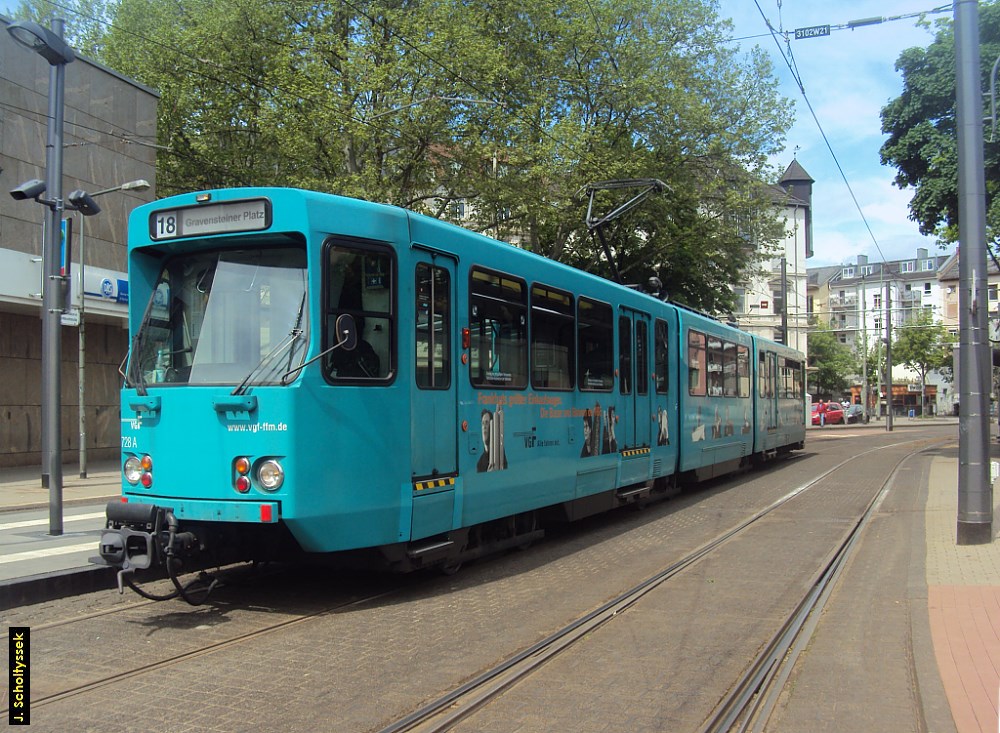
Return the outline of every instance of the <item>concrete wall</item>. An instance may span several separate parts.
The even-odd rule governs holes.
[[[0,467],[40,465],[41,377],[40,336],[42,323],[38,317],[0,312]],[[115,458],[120,454],[119,392],[122,381],[118,369],[128,347],[127,332],[118,324],[91,323],[86,326],[85,406],[88,461]],[[62,437],[63,460],[68,463],[78,460],[79,437],[78,406],[78,346],[77,329],[64,327],[62,331],[61,391]]]
[[[35,284],[41,278],[30,271],[33,259],[41,256],[42,225],[47,208],[33,201],[15,201],[5,192],[32,178],[45,179],[49,66],[40,56],[18,45],[6,31],[7,19],[0,17],[0,168],[0,263],[6,270],[0,274],[0,467],[40,465],[41,305]],[[66,67],[63,195],[79,188],[92,192],[111,188],[141,178],[153,185],[148,191],[111,192],[97,199],[103,211],[84,220],[74,215],[74,261],[78,263],[80,226],[85,226],[85,261],[91,275],[101,269],[114,273],[126,272],[127,216],[136,205],[154,200],[158,93],[95,62],[80,56]],[[88,461],[119,456],[119,365],[128,348],[124,306],[99,300],[87,303],[85,391]],[[61,424],[63,459],[68,464],[78,458],[78,329],[62,327]]]

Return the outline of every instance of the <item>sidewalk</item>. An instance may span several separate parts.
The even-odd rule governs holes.
[[[79,478],[79,464],[67,464],[63,466],[63,505],[67,506],[111,500],[121,495],[121,468],[115,460],[97,462],[87,467],[88,478]],[[47,508],[49,504],[49,489],[42,487],[40,467],[0,468],[0,512],[34,508]]]

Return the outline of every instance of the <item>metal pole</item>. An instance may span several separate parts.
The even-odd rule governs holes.
[[[959,481],[957,523],[957,545],[989,544],[992,539],[992,488],[988,463],[990,364],[988,334],[986,328],[987,302],[987,283],[983,136],[981,104],[978,5],[977,0],[957,0],[954,4],[954,24],[956,67],[956,116],[958,139],[959,248],[960,272],[960,375]]]
[[[64,208],[62,194],[65,63],[50,64],[49,99],[48,111],[49,119],[46,152],[46,194],[52,203],[48,208],[47,244],[43,252],[43,274],[42,413],[42,429],[46,439],[45,452],[43,456],[43,473],[48,473],[49,501],[49,535],[63,534],[63,492],[61,430],[61,318],[64,304],[63,290],[64,280],[60,272],[61,244],[61,219]],[[64,34],[64,20],[55,18],[52,22],[52,31],[60,40]]]
[[[79,234],[79,290],[80,296],[78,334],[78,385],[79,437],[79,478],[87,478],[87,444],[85,398],[85,373],[86,353],[85,314],[85,249],[84,218],[78,214]]]
[[[866,302],[866,284],[864,276],[862,276],[861,301],[862,350],[862,365],[863,369],[862,380],[863,422],[868,423],[870,395],[868,385],[869,359],[867,335]]]
[[[781,257],[781,287],[782,307],[781,318],[782,342],[786,345],[790,345],[788,335],[788,320],[787,279],[786,275],[787,267],[787,261],[785,256]]]
[[[887,280],[885,294],[885,306],[886,322],[885,327],[886,359],[885,374],[887,407],[886,424],[886,431],[893,431],[893,386],[892,369],[891,346],[892,329],[891,316],[891,281]]]

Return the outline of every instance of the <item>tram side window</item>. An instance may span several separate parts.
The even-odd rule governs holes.
[[[736,344],[728,341],[723,341],[723,351],[722,355],[723,371],[723,394],[728,397],[736,397],[738,393],[737,364],[737,357]]]
[[[581,297],[578,302],[578,382],[580,390],[589,391],[609,391],[613,385],[613,355],[614,351],[613,332],[613,308],[607,304]]]
[[[415,326],[415,374],[418,388],[445,389],[450,386],[451,358],[450,289],[450,276],[447,270],[424,263],[418,263],[415,272],[416,281]]]
[[[759,379],[759,398],[774,398],[774,392],[773,375],[770,368],[772,362],[767,359],[768,354],[764,352],[759,352],[759,369],[758,373]]]
[[[535,389],[571,390],[574,386],[574,359],[575,355],[574,340],[575,323],[573,305],[573,298],[570,294],[539,284],[533,284],[531,294],[531,382]]]
[[[524,281],[509,275],[474,268],[471,274],[470,301],[471,363],[470,375],[473,386],[483,388],[523,388],[527,386],[527,287]]]
[[[706,365],[706,334],[691,330],[688,334],[688,355],[689,393],[693,396],[705,396],[707,392]]]
[[[632,388],[632,326],[631,319],[626,316],[619,316],[618,322],[619,330],[619,385],[621,394],[631,394]]]
[[[707,350],[708,394],[714,396],[720,396],[724,394],[723,385],[723,342],[719,339],[715,337],[709,336]]]
[[[373,245],[363,247],[337,243],[328,247],[326,280],[327,298],[325,311],[324,352],[337,344],[336,321],[342,313],[353,316],[357,329],[357,343],[355,349],[333,348],[326,356],[324,362],[327,375],[333,380],[363,381],[368,380],[385,380],[389,377],[394,360],[392,351],[393,343],[394,262],[390,251]]]
[[[796,360],[787,360],[783,358],[780,361],[783,380],[783,397],[791,399],[801,399],[803,392],[802,372],[801,363]]]
[[[738,392],[738,397],[749,397],[751,381],[750,372],[750,359],[748,346],[737,346],[737,370]]]
[[[666,394],[669,389],[669,360],[668,324],[664,321],[657,319],[655,323],[655,370],[656,390],[657,394]]]

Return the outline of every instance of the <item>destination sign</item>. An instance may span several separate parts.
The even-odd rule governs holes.
[[[794,34],[795,40],[800,40],[810,38],[829,36],[831,31],[830,25],[821,25],[819,26],[807,27],[795,29]]]
[[[199,206],[156,211],[151,214],[149,224],[151,238],[156,241],[178,238],[262,230],[269,228],[271,224],[271,212],[270,201],[266,199],[252,199]]]

